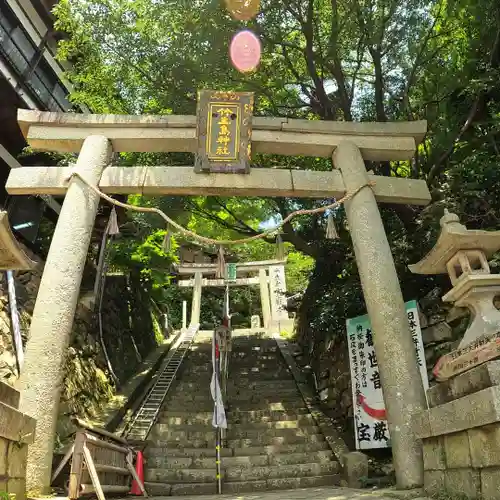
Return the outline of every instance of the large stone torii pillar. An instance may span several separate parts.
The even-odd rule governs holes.
[[[423,484],[423,467],[420,442],[411,428],[412,414],[425,409],[425,399],[394,264],[376,202],[425,205],[431,200],[425,181],[368,175],[363,160],[383,161],[411,159],[426,130],[426,122],[370,123],[325,122],[276,118],[255,118],[251,138],[253,150],[260,153],[332,157],[337,170],[321,172],[281,169],[251,169],[248,174],[196,173],[192,167],[139,166],[133,167],[108,167],[100,174],[109,157],[109,140],[116,152],[197,152],[196,116],[134,116],[58,114],[20,110],[19,123],[31,147],[60,152],[80,152],[78,167],[90,182],[95,183],[107,194],[138,193],[148,195],[201,195],[306,197],[324,199],[338,198],[374,180],[374,186],[363,189],[345,205],[367,307],[374,332],[374,342],[388,414],[397,483],[400,488],[411,488]],[[23,375],[23,409],[40,421],[35,442],[30,448],[29,474],[30,486],[48,488],[50,483],[50,465],[65,351],[73,319],[83,267],[98,200],[77,178],[65,183],[69,169],[62,167],[23,167],[11,171],[6,187],[9,194],[42,194],[66,196],[51,247],[34,314],[27,354],[27,368]]]
[[[192,298],[191,313],[190,323],[198,324],[200,321],[201,309],[202,285],[202,281],[203,277],[201,272],[196,272],[194,278],[194,282]]]
[[[412,416],[426,407],[426,400],[416,357],[415,350],[394,262],[376,200],[371,189],[365,188],[345,204],[346,213],[367,309],[372,326],[374,347],[378,363],[387,414],[398,486],[409,487],[422,484],[423,478],[421,443],[416,439],[412,426]],[[369,181],[362,155],[355,144],[347,141],[341,143],[335,151],[332,158],[335,167],[341,170],[347,188],[353,190]]]
[[[63,368],[79,295],[82,276],[100,198],[77,177],[71,179],[49,250],[33,313],[23,370],[20,377],[21,399],[21,410],[36,417],[37,427],[35,444],[29,448],[27,475],[27,490],[43,488],[41,493],[49,493],[54,440],[63,378]],[[89,136],[85,140],[76,164],[76,171],[90,182],[97,184],[111,156],[111,145],[105,136]]]

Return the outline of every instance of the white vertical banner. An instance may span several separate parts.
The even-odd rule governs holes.
[[[390,447],[390,437],[387,425],[387,419],[380,378],[378,363],[373,344],[373,336],[368,315],[357,317],[346,320],[353,400],[356,448],[361,450],[368,449]],[[424,349],[419,321],[417,301],[410,301],[405,304],[407,314],[423,384],[426,391],[429,387],[425,359]]]
[[[285,270],[284,265],[278,265],[276,266],[269,266],[269,273],[270,294],[271,304],[271,315],[273,320],[278,321],[276,320],[288,319],[288,313],[286,309],[286,287]]]
[[[212,398],[214,402],[214,410],[212,423],[213,427],[227,429],[227,422],[220,382],[220,352],[219,348],[220,344],[220,337],[216,328],[213,333],[212,344],[212,358],[213,372],[210,387]]]

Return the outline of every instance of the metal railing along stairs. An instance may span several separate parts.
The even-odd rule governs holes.
[[[178,339],[172,347],[157,379],[153,386],[141,404],[130,423],[125,429],[122,436],[130,440],[145,441],[155,423],[160,412],[161,407],[176,376],[177,372],[199,329],[199,324],[191,324],[185,332],[181,333]]]

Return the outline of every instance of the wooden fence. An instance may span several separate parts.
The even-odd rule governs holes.
[[[85,495],[96,495],[99,500],[105,500],[105,493],[125,495],[131,491],[131,480],[136,480],[143,495],[147,496],[144,486],[137,475],[134,466],[134,453],[125,439],[104,430],[94,428],[78,420],[78,424],[82,429],[76,433],[74,443],[54,473],[52,480],[54,480],[71,457],[71,469],[68,487],[68,496],[70,500],[76,500]]]

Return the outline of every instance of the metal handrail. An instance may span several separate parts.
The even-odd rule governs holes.
[[[122,436],[126,437],[132,430],[139,417],[144,406],[160,381],[162,373],[167,370],[167,369],[171,360],[177,352],[178,349],[184,349],[175,371],[172,375],[172,380],[175,380],[178,371],[199,329],[200,324],[191,324],[188,329],[188,330],[182,333],[169,353],[166,361],[162,368],[156,380],[143,399],[141,405],[136,411],[134,416],[124,430]],[[170,389],[170,385],[163,395],[161,401],[158,402],[155,412],[148,426],[144,439],[145,440],[151,431],[152,428],[156,423],[164,401],[167,395],[168,389]]]

